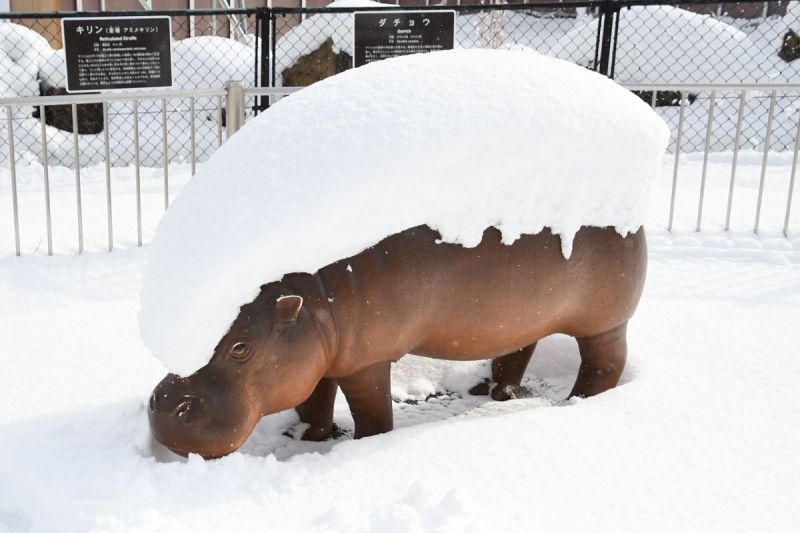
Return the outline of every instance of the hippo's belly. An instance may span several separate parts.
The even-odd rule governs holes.
[[[612,329],[628,320],[636,308],[643,286],[646,268],[646,244],[643,230],[623,238],[614,229],[582,228],[576,236],[572,257],[566,261],[561,252],[560,239],[547,231],[531,236],[524,236],[509,246],[501,244],[497,230],[488,230],[480,245],[472,249],[440,243],[442,269],[431,271],[435,305],[425,313],[427,322],[422,330],[423,334],[410,353],[444,359],[471,360],[496,357],[519,350],[548,335],[559,332],[578,337],[595,335]]]

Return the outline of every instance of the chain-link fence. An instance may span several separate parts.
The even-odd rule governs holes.
[[[476,0],[448,0],[435,6],[386,5],[379,7],[270,8],[155,12],[136,12],[135,16],[168,15],[172,16],[174,89],[219,89],[230,79],[241,79],[249,86],[302,86],[352,67],[354,11],[450,9],[456,12],[455,42],[458,48],[526,48],[576,63],[610,76],[623,83],[715,84],[724,83],[789,83],[800,79],[800,36],[800,1],[718,3],[706,1],[660,0],[604,0],[494,4]],[[60,30],[60,17],[85,16],[129,17],[135,13],[0,13],[0,98],[64,94],[64,61]],[[45,107],[50,164],[74,166],[71,111],[68,105]],[[221,140],[219,132],[224,116],[216,98],[200,98],[194,102],[196,158],[201,162],[213,152]],[[145,101],[139,107],[142,165],[162,165],[164,132],[160,101]],[[104,161],[102,109],[99,104],[82,104],[78,111],[82,166]],[[131,165],[132,103],[109,103],[108,134],[112,137],[110,156],[113,166]],[[168,161],[179,162],[190,158],[189,101],[174,99],[167,101]],[[738,93],[717,93],[711,150],[729,150],[734,140],[740,103]],[[685,115],[683,147],[686,151],[701,150],[705,145],[710,92],[691,92]],[[37,108],[15,108],[13,114],[16,150],[23,157],[41,160],[41,133]],[[749,93],[742,128],[742,148],[760,149],[764,143],[770,94]],[[781,92],[771,126],[771,145],[775,151],[792,149],[797,94]],[[679,117],[677,92],[661,92],[655,99],[658,111],[676,132]],[[267,103],[262,98],[247,103],[249,114]],[[1,149],[0,163],[8,160],[8,149]],[[640,92],[643,99],[652,101],[652,92]]]
[[[69,13],[59,14],[65,17],[84,16],[118,17],[170,15],[171,19],[173,90],[221,89],[228,80],[243,80],[247,86],[258,85],[257,45],[260,40],[256,9],[248,10],[204,11]],[[0,13],[0,98],[60,95],[66,94],[65,62],[61,39],[61,16],[35,13]],[[159,166],[163,158],[163,138],[165,131],[168,138],[167,160],[174,162],[188,161],[191,156],[190,108],[188,99],[169,99],[164,110],[160,101],[141,101],[138,106],[141,164],[148,166]],[[44,107],[49,161],[52,165],[74,166],[72,108],[66,104]],[[110,102],[108,106],[108,134],[111,138],[109,156],[113,166],[133,165],[134,158],[132,138],[134,106],[132,102]],[[198,98],[194,101],[196,158],[203,161],[222,143],[219,131],[225,120],[218,98]],[[77,107],[78,129],[80,136],[80,164],[85,166],[105,161],[102,104],[82,104]],[[41,134],[38,108],[14,107],[13,112],[15,149],[22,157],[41,158]],[[2,150],[0,161],[7,161],[9,150]],[[163,114],[168,127],[163,127]]]
[[[383,9],[451,9],[457,11],[455,37],[457,48],[529,48],[606,74],[623,83],[692,84],[790,83],[800,81],[800,38],[794,44],[792,28],[800,33],[800,1],[719,3],[706,1],[660,0],[613,1],[475,5],[443,5],[418,7],[388,5]],[[274,39],[264,53],[266,80],[276,86],[304,85],[351,67],[353,50],[352,12],[382,8],[311,9],[275,8],[266,13]],[[712,150],[730,150],[734,140],[739,107],[739,93],[717,93]],[[683,147],[687,151],[702,150],[705,145],[710,92],[692,92],[685,117]],[[765,139],[770,93],[751,93],[746,103],[742,137],[745,148],[760,149]],[[780,93],[772,126],[771,145],[776,151],[793,149],[797,93]],[[659,114],[677,131],[679,93],[660,92],[655,101]],[[651,103],[653,92],[639,92],[641,97]]]
[[[800,31],[800,3],[793,1],[750,3],[673,2],[668,5],[636,5],[622,8],[617,15],[611,76],[622,83],[685,84],[779,84],[800,82],[800,61],[794,61],[800,54],[800,48],[793,50],[784,42],[795,30]],[[704,150],[709,127],[711,131],[709,150],[714,151],[732,150],[735,140],[741,100],[737,91],[702,92],[690,92],[684,119],[682,149],[688,152]],[[767,129],[771,96],[770,91],[748,93],[744,108],[740,134],[743,149],[763,150],[765,141],[769,137],[771,149],[780,151],[793,150],[797,117],[796,109],[799,95],[796,91],[781,91],[776,100],[774,118],[768,135]],[[671,127],[673,148],[679,119],[678,92],[665,92],[658,97],[658,111]],[[714,121],[707,121],[714,96]],[[653,95],[644,91],[640,96],[649,100]]]
[[[586,46],[594,47],[596,35],[569,35],[576,23],[576,10],[571,4],[553,3],[540,3],[534,6],[521,4],[474,5],[398,6],[387,4],[382,8],[334,8],[312,9],[274,8],[267,13],[274,37],[268,68],[271,72],[271,82],[276,85],[305,84],[320,77],[333,74],[352,66],[353,46],[353,13],[405,10],[456,10],[455,29],[455,47],[462,48],[529,48],[550,53],[556,48],[564,58],[577,63]],[[300,64],[304,58],[313,58],[314,62],[310,71]],[[595,6],[598,2],[580,2],[581,6]]]

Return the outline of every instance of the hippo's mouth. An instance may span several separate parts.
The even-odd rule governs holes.
[[[239,447],[231,444],[231,449],[226,451],[223,453],[213,453],[209,454],[195,450],[187,450],[169,442],[156,428],[151,426],[151,434],[155,441],[169,450],[174,453],[185,458],[189,456],[189,454],[197,454],[202,456],[206,460],[218,459],[236,451]]]
[[[151,430],[154,438],[160,444],[177,455],[187,458],[191,454],[197,454],[202,456],[206,460],[219,459],[237,450],[233,449],[225,453],[215,454],[206,454],[201,452],[186,450],[174,445],[166,444],[164,439],[155,431]]]

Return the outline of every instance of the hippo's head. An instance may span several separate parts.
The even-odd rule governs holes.
[[[197,453],[207,458],[219,457],[236,450],[246,439],[262,416],[297,406],[309,397],[327,368],[328,352],[324,331],[310,306],[298,295],[281,295],[280,287],[267,285],[253,302],[243,306],[229,331],[219,342],[209,363],[188,377],[169,374],[156,386],[149,400],[149,420],[152,433],[157,440],[178,454]]]

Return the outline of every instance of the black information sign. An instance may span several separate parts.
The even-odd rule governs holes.
[[[354,66],[358,67],[371,62],[393,57],[417,53],[453,49],[454,39],[455,11],[395,11],[361,12],[354,13]]]
[[[168,16],[128,17],[76,18],[62,19],[62,33],[66,60],[67,92],[83,92],[118,89],[157,87],[170,87],[172,83],[171,44],[171,22]]]

